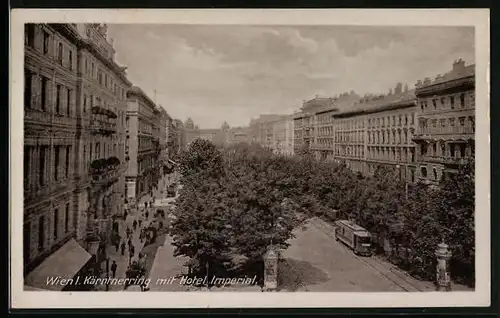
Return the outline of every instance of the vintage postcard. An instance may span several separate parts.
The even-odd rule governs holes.
[[[489,10],[330,10],[12,10],[11,21],[10,275],[13,308],[371,307],[489,306],[490,298]]]

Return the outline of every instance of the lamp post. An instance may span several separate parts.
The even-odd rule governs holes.
[[[436,283],[437,291],[451,291],[451,282],[449,265],[449,261],[452,257],[452,253],[448,245],[443,242],[438,244],[437,248],[435,252],[435,255],[437,259],[436,272]]]

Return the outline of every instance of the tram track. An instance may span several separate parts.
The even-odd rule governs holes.
[[[407,292],[422,292],[423,290],[408,280],[403,276],[395,271],[379,260],[375,257],[365,258],[359,256],[353,253],[353,255],[357,260],[366,265],[372,268],[384,277],[400,288]],[[309,220],[309,224],[326,235],[334,239],[335,239],[334,229],[330,228],[327,224],[322,223],[314,222],[314,220]],[[392,273],[397,279],[391,276]],[[391,273],[391,274],[387,274],[387,271]],[[347,247],[343,247],[347,249]],[[383,268],[384,270],[380,269]]]

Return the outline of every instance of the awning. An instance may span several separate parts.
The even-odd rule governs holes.
[[[71,239],[55,252],[45,259],[41,264],[28,274],[25,280],[25,285],[28,285],[32,287],[55,291],[61,291],[65,286],[64,284],[56,283],[56,279],[60,282],[61,279],[72,279],[89,260],[91,256],[86,250],[77,243],[75,239]]]

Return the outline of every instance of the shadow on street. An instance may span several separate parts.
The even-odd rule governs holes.
[[[291,258],[282,258],[279,264],[278,287],[279,290],[296,291],[301,288],[305,288],[305,286],[319,284],[328,281],[329,277],[327,273],[317,267],[313,266],[310,262],[298,260]]]

